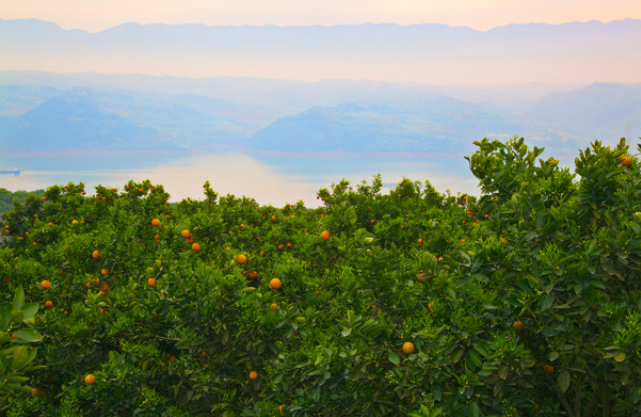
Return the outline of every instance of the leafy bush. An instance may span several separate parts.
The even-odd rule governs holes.
[[[543,149],[529,149],[521,138],[504,142],[484,139],[469,158],[471,172],[479,178],[482,196],[440,194],[429,184],[404,179],[395,189],[383,194],[380,176],[352,187],[346,180],[318,192],[321,208],[305,208],[302,202],[283,207],[261,206],[249,197],[220,196],[205,182],[203,200],[169,204],[163,186],[131,181],[121,191],[98,185],[95,198],[84,195],[84,183],[49,187],[43,199],[29,198],[4,215],[6,242],[0,250],[2,297],[9,301],[8,289],[23,285],[27,297],[45,308],[33,328],[44,335],[39,356],[46,369],[30,374],[30,386],[43,387],[44,395],[33,398],[15,391],[6,401],[9,415],[73,415],[374,416],[627,416],[641,414],[641,297],[639,275],[641,267],[641,172],[624,139],[613,150],[596,142],[578,155],[574,174],[553,159],[539,159]]]

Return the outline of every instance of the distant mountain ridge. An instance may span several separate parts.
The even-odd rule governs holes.
[[[141,24],[129,23],[96,33],[63,29],[52,23],[33,20],[0,20],[0,48],[3,54],[0,70],[42,70],[62,72],[95,71],[115,73],[178,74],[194,77],[233,76],[315,80],[322,79],[364,79],[395,81],[413,81],[432,84],[455,83],[539,82],[586,83],[601,81],[641,82],[641,20],[626,19],[607,23],[593,21],[584,23],[507,25],[483,32],[464,27],[452,27],[440,24],[409,25],[375,24],[325,26],[226,26]]]
[[[164,149],[173,147],[159,133],[152,129],[140,127],[118,116],[99,109],[93,97],[85,93],[75,92],[55,96],[26,113],[17,116],[0,118],[0,143],[4,150],[22,151],[27,150],[37,151],[82,150],[129,150],[152,149],[160,144]]]
[[[0,146],[0,152],[10,150],[106,150],[151,149],[161,152],[221,147],[281,153],[438,153],[463,154],[472,151],[472,142],[483,137],[503,138],[519,135],[556,153],[574,154],[576,150],[594,140],[615,140],[622,136],[631,139],[641,136],[641,84],[597,83],[579,88],[532,85],[507,87],[503,86],[437,87],[427,85],[338,80],[325,80],[316,83],[261,79],[209,79],[201,80],[166,77],[87,74],[51,74],[13,71],[0,73]]]

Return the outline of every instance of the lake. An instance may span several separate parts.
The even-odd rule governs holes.
[[[138,181],[149,179],[155,184],[163,184],[174,202],[188,197],[199,199],[203,198],[202,184],[208,179],[213,189],[222,195],[229,194],[252,197],[262,204],[278,206],[303,200],[307,206],[317,206],[316,193],[321,188],[328,188],[345,177],[353,186],[365,179],[369,184],[375,174],[380,173],[387,188],[393,187],[404,177],[423,182],[427,179],[441,192],[480,194],[477,188],[478,181],[470,172],[464,155],[444,154],[293,154],[262,152],[234,149],[207,149],[175,154],[121,154],[88,152],[5,155],[0,158],[0,170],[20,169],[20,176],[0,174],[0,186],[12,190],[33,190],[70,182],[85,182],[88,194],[92,194],[93,187],[99,184],[120,188],[131,179]]]

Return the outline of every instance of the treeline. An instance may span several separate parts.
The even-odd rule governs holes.
[[[45,194],[45,190],[38,190],[31,192],[24,191],[20,191],[12,192],[4,188],[0,188],[0,214],[13,209],[14,205],[14,199],[17,199],[21,204],[24,203],[26,199],[29,195],[33,194],[41,198]]]

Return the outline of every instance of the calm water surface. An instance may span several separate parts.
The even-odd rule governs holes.
[[[302,200],[309,206],[317,206],[316,193],[320,188],[328,188],[345,177],[353,186],[365,179],[369,184],[375,174],[381,173],[383,182],[390,188],[404,177],[423,182],[428,179],[441,193],[448,189],[454,194],[461,192],[479,194],[477,187],[478,182],[472,175],[462,155],[308,155],[276,154],[233,151],[220,151],[201,155],[168,156],[153,158],[116,158],[112,156],[38,156],[27,159],[3,158],[0,169],[21,168],[20,176],[0,175],[0,186],[12,190],[32,190],[69,182],[85,182],[89,195],[96,184],[120,188],[131,179],[138,180],[150,179],[154,184],[163,184],[172,201],[179,201],[188,197],[199,199],[203,198],[202,184],[209,179],[213,189],[222,195],[231,194],[255,198],[259,203],[280,206]],[[109,165],[109,157],[118,163]]]

